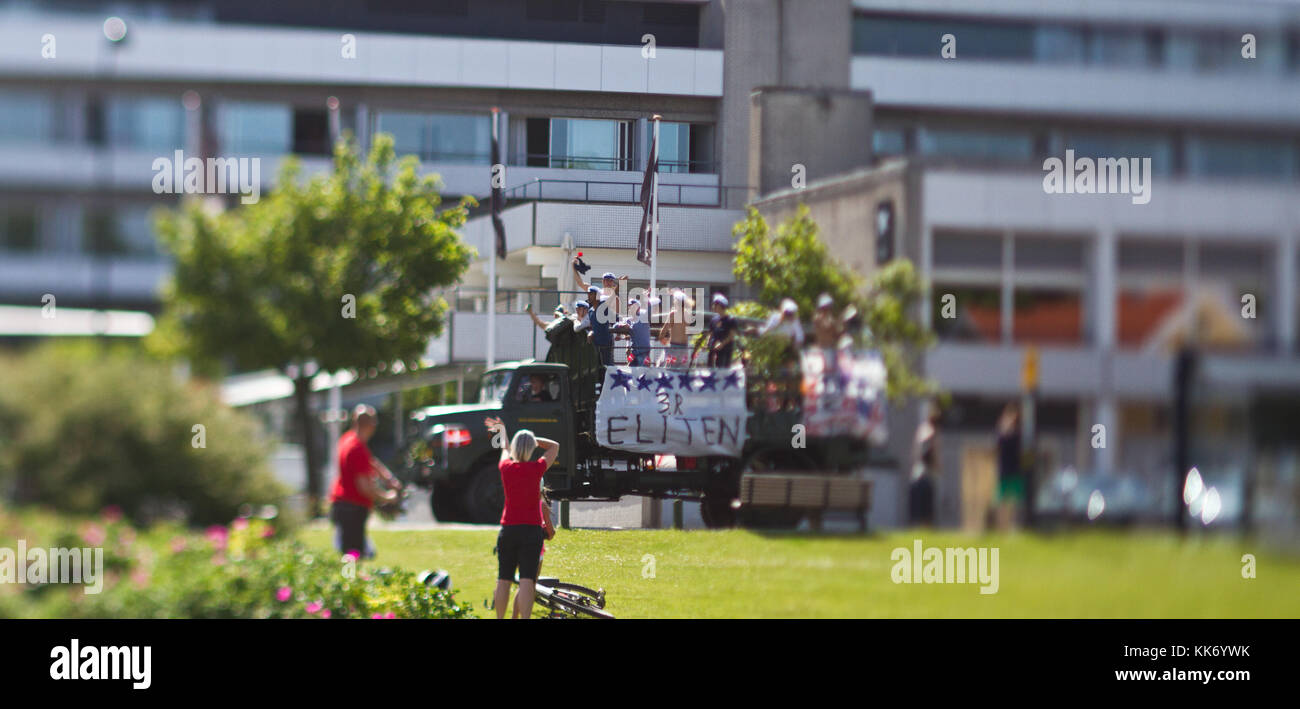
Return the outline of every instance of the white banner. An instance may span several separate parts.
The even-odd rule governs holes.
[[[746,412],[744,371],[738,366],[731,369],[706,369],[678,370],[650,367],[607,367],[604,384],[596,408],[596,436],[601,446],[636,452],[688,456],[718,455],[739,457],[745,443]]]
[[[868,439],[877,444],[882,444],[888,435],[884,419],[886,372],[880,356],[876,352],[847,350],[825,350],[809,347],[801,357],[804,382],[804,421],[809,435],[819,437],[848,435]]]

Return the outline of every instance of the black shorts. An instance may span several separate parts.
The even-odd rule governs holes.
[[[370,510],[363,506],[343,500],[338,500],[333,503],[331,510],[331,520],[337,528],[337,534],[336,539],[342,553],[347,553],[354,550],[362,557],[366,557],[367,549],[365,531],[366,523]]]
[[[519,579],[536,580],[540,561],[540,557],[546,534],[541,526],[528,524],[502,526],[497,542],[499,565],[498,580],[514,580],[517,567]]]

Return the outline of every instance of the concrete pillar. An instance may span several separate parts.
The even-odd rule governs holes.
[[[1119,439],[1117,403],[1113,383],[1113,354],[1117,339],[1117,236],[1111,228],[1103,228],[1098,234],[1094,255],[1095,292],[1097,313],[1096,321],[1095,349],[1100,359],[1100,377],[1095,412],[1096,423],[1105,427],[1107,447],[1094,449],[1094,461],[1097,472],[1105,474],[1112,471],[1115,458],[1114,452]],[[1089,445],[1092,437],[1089,425]]]
[[[1275,310],[1277,314],[1276,331],[1279,355],[1290,355],[1296,352],[1297,306],[1297,241],[1300,241],[1300,232],[1293,232],[1283,235],[1278,244],[1277,255],[1275,263],[1275,291],[1272,297],[1277,304]]]

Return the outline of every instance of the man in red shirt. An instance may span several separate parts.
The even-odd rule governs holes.
[[[372,456],[367,445],[377,426],[377,415],[374,408],[361,403],[354,410],[354,426],[340,437],[338,444],[338,474],[332,486],[329,498],[332,504],[331,519],[336,528],[336,543],[341,552],[370,557],[374,554],[366,547],[365,524],[375,500],[395,501],[400,483],[384,464]],[[375,477],[383,478],[390,490],[380,489]]]

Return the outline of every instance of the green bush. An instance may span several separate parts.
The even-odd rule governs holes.
[[[380,568],[376,571],[346,556],[314,556],[311,550],[291,539],[272,521],[239,517],[230,525],[213,525],[200,535],[169,524],[138,531],[113,511],[93,520],[77,521],[44,513],[9,518],[0,509],[0,532],[27,540],[30,546],[97,547],[105,549],[103,586],[99,593],[86,594],[82,585],[0,585],[0,617],[73,618],[306,618],[329,619],[360,618],[471,618],[471,609],[456,602],[453,594],[424,586],[410,570]]]
[[[280,504],[287,491],[271,477],[267,465],[269,448],[253,419],[224,405],[213,387],[177,378],[169,365],[142,356],[128,348],[84,344],[47,346],[0,361],[6,384],[0,388],[0,488],[18,505],[36,504],[71,513],[88,514],[113,505],[137,522],[176,518],[197,525],[233,519],[242,504]],[[197,425],[204,426],[200,442]]]

